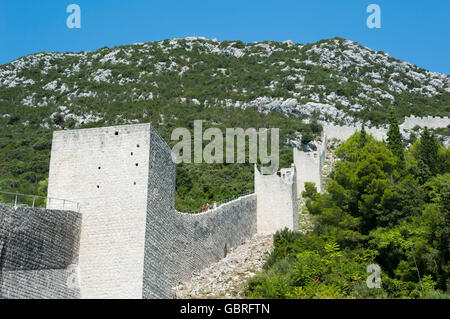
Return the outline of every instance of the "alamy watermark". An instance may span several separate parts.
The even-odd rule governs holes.
[[[365,12],[370,13],[366,21],[366,24],[369,29],[381,29],[381,7],[377,4],[369,4]],[[81,9],[79,5],[75,4],[71,4],[66,7],[66,12],[71,14],[67,18],[66,23],[67,27],[71,29],[77,28],[81,28]]]
[[[375,264],[371,264],[367,266],[366,271],[368,273],[370,273],[366,281],[367,287],[370,289],[377,288],[377,289],[381,288],[381,269],[379,265]]]
[[[81,28],[81,9],[79,5],[75,4],[71,4],[67,6],[66,11],[67,13],[71,13],[67,18],[66,23],[67,27],[71,29],[76,28]]]
[[[273,174],[277,172],[279,167],[279,128],[261,129],[249,128],[245,130],[241,128],[226,128],[225,134],[218,128],[208,128],[203,132],[203,120],[196,120],[194,123],[194,133],[193,140],[189,130],[185,128],[177,128],[172,132],[171,141],[181,141],[172,148],[173,161],[178,164],[181,163],[202,163],[203,161],[207,163],[245,163],[247,151],[246,148],[246,141],[248,137],[248,162],[253,164],[259,161],[262,165],[261,170],[262,174]],[[211,141],[206,145],[203,149],[203,141]],[[192,145],[194,150],[194,157],[192,162]],[[270,137],[270,145],[267,144]],[[224,146],[224,135],[225,137],[225,149]]]
[[[68,289],[77,289],[80,287],[79,278],[79,269],[78,265],[75,264],[71,264],[67,269],[67,274],[68,274],[66,282]]]
[[[375,4],[370,4],[367,8],[367,13],[371,13],[367,19],[366,24],[369,29],[373,29],[375,28],[380,29],[381,27],[381,9],[379,5]]]

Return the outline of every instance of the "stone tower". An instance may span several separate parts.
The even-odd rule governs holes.
[[[287,227],[289,230],[298,230],[297,186],[296,168],[293,164],[291,168],[285,169],[281,169],[278,173],[271,175],[261,175],[255,163],[255,191],[257,199],[257,232],[260,234],[272,234]]]
[[[151,149],[151,135],[155,134],[149,124],[112,127],[54,132],[49,175],[48,196],[73,200],[81,204],[82,222],[79,256],[79,271],[81,294],[84,298],[142,298],[148,190]],[[168,204],[173,208],[173,194],[165,194],[169,199]],[[61,208],[59,204],[49,202],[47,208]]]
[[[324,132],[322,139],[322,143],[318,143],[317,149],[305,151],[294,148],[293,153],[294,163],[297,170],[297,196],[300,196],[302,191],[305,189],[304,186],[305,182],[312,182],[316,185],[318,192],[322,192],[322,180],[321,173],[324,162],[325,161],[327,144],[327,136]]]

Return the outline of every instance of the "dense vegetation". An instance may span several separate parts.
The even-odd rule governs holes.
[[[408,150],[398,149],[399,141],[396,137],[395,128],[392,128],[388,143],[376,141],[364,131],[355,134],[337,149],[336,154],[340,160],[336,164],[324,194],[318,194],[313,184],[307,182],[304,194],[307,199],[305,209],[314,216],[314,229],[311,233],[303,234],[286,230],[277,233],[274,237],[275,248],[265,265],[262,273],[249,280],[246,291],[247,296],[259,298],[450,298],[450,151],[442,147],[429,131],[425,130],[419,139]],[[368,264],[378,264],[381,268],[381,289],[369,289],[365,283],[370,274],[365,271]]]

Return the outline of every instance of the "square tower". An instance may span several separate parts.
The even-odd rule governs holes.
[[[290,168],[281,169],[279,172],[272,175],[261,175],[255,163],[255,192],[257,196],[257,232],[260,234],[273,234],[280,230],[287,228],[293,231],[298,231],[298,214],[297,191],[297,183],[296,168],[293,164]]]
[[[79,202],[82,221],[79,256],[79,271],[81,298],[142,298],[144,265],[147,207],[148,203],[149,171],[151,143],[151,134],[157,134],[148,123],[113,127],[54,132],[50,165],[48,192],[49,197],[62,198]],[[53,209],[62,209],[60,202],[56,203],[48,202],[47,207]],[[173,209],[173,198],[170,203],[168,209]],[[72,209],[66,206],[64,209]]]
[[[322,168],[324,164],[326,158],[327,140],[327,136],[325,132],[322,137],[322,142],[315,144],[318,145],[316,150],[302,151],[296,148],[293,148],[293,155],[294,163],[296,167],[297,171],[297,196],[300,197],[302,192],[305,190],[305,183],[310,182],[314,183],[316,187],[318,192],[322,192]]]

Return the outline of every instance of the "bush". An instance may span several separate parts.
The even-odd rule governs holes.
[[[302,135],[301,139],[301,143],[305,145],[309,144],[310,142],[314,140],[314,137],[312,133],[308,132],[306,132],[306,133]]]

